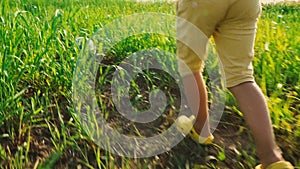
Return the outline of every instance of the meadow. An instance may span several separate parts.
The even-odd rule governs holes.
[[[196,165],[201,168],[252,168],[259,162],[255,152],[253,140],[241,113],[233,97],[228,93],[226,100],[226,106],[220,123],[215,133],[217,142],[211,146],[201,146],[193,142],[190,138],[186,138],[168,152],[149,158],[127,158],[116,155],[99,147],[88,137],[75,116],[75,109],[73,104],[72,87],[73,76],[80,50],[76,42],[76,37],[90,37],[98,30],[115,19],[136,13],[145,12],[157,12],[175,15],[175,5],[171,3],[137,3],[132,1],[98,0],[54,0],[50,1],[42,0],[1,0],[0,5],[0,156],[0,168],[101,168],[106,169],[125,168],[191,168]],[[300,168],[300,38],[299,34],[300,20],[300,5],[296,3],[284,4],[263,5],[263,11],[258,24],[255,51],[254,65],[256,81],[261,87],[267,99],[278,144],[282,148],[284,157],[296,166]],[[142,96],[132,101],[143,109],[147,109],[149,105],[147,98],[150,90],[156,87],[164,88],[169,97],[167,118],[162,118],[158,123],[159,129],[149,129],[150,132],[159,132],[169,126],[176,117],[177,101],[178,93],[172,79],[165,75],[158,72],[146,75],[150,78],[146,86],[137,78],[131,94]],[[166,40],[158,35],[140,35],[135,37],[131,37],[116,45],[109,53],[106,63],[112,65],[119,63],[126,55],[148,47],[157,47],[176,53],[176,41],[171,38]],[[121,121],[112,104],[109,90],[102,88],[104,93],[98,97],[101,109],[105,111],[104,116],[119,130],[127,134],[140,135],[143,128],[126,121]],[[109,77],[101,78],[97,79],[100,85],[107,86],[110,82]],[[101,71],[109,73],[111,68]]]

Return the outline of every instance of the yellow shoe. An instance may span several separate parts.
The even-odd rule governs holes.
[[[201,137],[196,131],[193,127],[194,121],[195,121],[195,117],[196,116],[192,115],[189,117],[182,115],[183,116],[179,116],[176,120],[175,123],[177,127],[177,129],[185,135],[189,134],[190,137],[195,141],[201,144],[205,145],[212,144],[212,143],[214,139],[213,135],[211,135],[208,137]]]
[[[194,128],[192,128],[189,134],[190,137],[195,141],[201,144],[206,145],[212,144],[214,140],[214,136],[211,134],[210,136],[206,137],[202,137],[198,134]]]
[[[266,169],[294,169],[294,168],[290,162],[286,161],[280,161],[273,163],[269,165]],[[261,163],[260,165],[256,166],[255,169],[262,169]]]
[[[195,117],[196,116],[192,115],[188,118],[187,116],[182,115],[178,117],[175,122],[176,126],[179,131],[185,135],[187,135],[189,132],[193,127],[193,125],[195,121]]]

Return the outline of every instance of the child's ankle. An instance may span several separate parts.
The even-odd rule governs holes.
[[[202,137],[206,138],[212,135],[210,130],[208,126],[202,128],[198,125],[197,124],[196,122],[193,127],[194,127],[195,131]]]

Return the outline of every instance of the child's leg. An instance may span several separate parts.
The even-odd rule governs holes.
[[[237,0],[231,7],[223,21],[218,26],[217,30],[214,35],[215,43],[224,69],[226,80],[226,85],[236,98],[239,104],[241,110],[244,114],[247,122],[249,125],[255,141],[257,153],[264,168],[275,161],[283,160],[282,159],[281,153],[275,142],[269,114],[266,102],[261,91],[254,80],[252,62],[254,55],[254,46],[257,23],[258,18],[261,11],[261,8],[259,0],[247,1]]]
[[[191,75],[188,75],[183,78],[183,83],[185,91],[185,92],[189,106],[196,117],[196,120],[194,124],[194,127],[197,133],[201,134],[202,137],[207,137],[211,135],[209,125],[209,118],[208,111],[207,96],[206,85],[201,72],[196,72]],[[192,84],[196,81],[197,86],[198,90],[195,90],[194,85],[192,87]],[[198,99],[195,98],[200,98]]]
[[[261,161],[263,167],[265,167],[272,163],[277,161],[282,160],[281,152],[277,146],[274,139],[273,132],[271,125],[271,122],[266,102],[264,97],[260,89],[255,82],[246,82],[230,88],[229,89],[237,99],[239,105],[241,110],[244,114],[245,118],[249,125],[255,141],[257,153]]]
[[[182,75],[185,90],[185,94],[187,97],[189,106],[197,117],[194,126],[197,133],[204,137],[210,136],[208,117],[208,112],[207,93],[205,83],[201,74],[203,67],[203,61],[206,54],[206,47],[208,42],[208,38],[214,33],[216,24],[223,18],[227,11],[227,7],[229,7],[230,3],[226,1],[212,0],[206,0],[188,1],[182,0],[178,1],[177,12],[178,19],[177,20],[177,35],[178,47],[177,45],[178,58],[187,66],[184,66],[180,61],[178,65],[180,74]],[[195,80],[196,82],[196,90],[195,87]],[[200,97],[200,100],[195,99]],[[190,71],[186,71],[187,68]]]

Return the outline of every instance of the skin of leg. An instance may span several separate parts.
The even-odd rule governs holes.
[[[263,168],[277,161],[283,160],[281,152],[275,142],[273,131],[271,124],[271,120],[270,117],[265,98],[257,84],[254,82],[247,82],[240,84],[230,88],[229,89],[233,94],[237,100],[240,108],[243,113],[253,135],[255,141],[257,154],[261,161]]]
[[[208,103],[206,86],[201,72],[200,71],[198,72],[194,72],[193,74],[185,76],[183,79],[183,83],[185,92],[189,106],[196,117],[196,121],[195,122],[194,127],[198,134],[200,132],[202,137],[207,137],[211,135],[210,131],[208,119],[209,119],[208,108]],[[195,90],[193,86],[190,85],[195,81],[198,89],[199,90]],[[199,100],[197,99],[193,99],[195,98],[199,98]],[[194,92],[197,91],[199,92]]]

